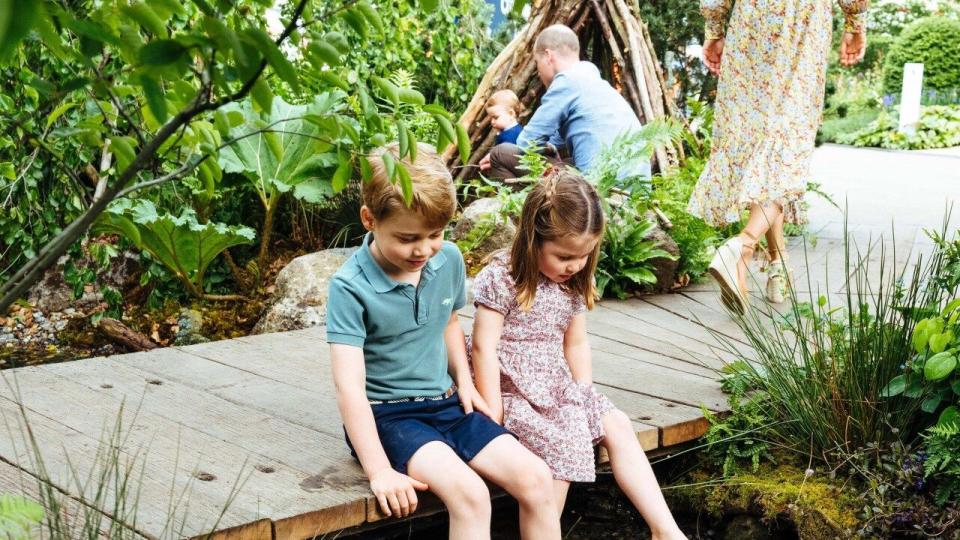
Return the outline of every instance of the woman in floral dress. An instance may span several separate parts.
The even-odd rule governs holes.
[[[738,312],[745,309],[747,265],[761,236],[766,236],[771,262],[768,271],[767,298],[782,303],[790,280],[784,261],[783,222],[800,223],[803,219],[801,203],[808,181],[809,163],[822,113],[826,70],[832,34],[832,0],[736,0],[701,0],[701,10],[706,19],[704,58],[709,69],[719,77],[714,123],[712,154],[689,201],[689,211],[716,227],[739,221],[743,211],[748,208],[751,214],[741,234],[721,245],[709,269],[719,283],[724,303]],[[846,17],[840,49],[841,64],[851,66],[862,60],[865,48],[865,14],[869,0],[837,0]]]

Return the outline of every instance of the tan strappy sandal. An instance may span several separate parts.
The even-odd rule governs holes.
[[[784,302],[788,297],[790,288],[792,287],[792,272],[782,258],[770,263],[767,268],[768,277],[766,284],[766,297],[769,302],[777,304]]]
[[[708,272],[713,276],[720,288],[721,302],[725,307],[738,314],[744,314],[749,302],[747,294],[740,288],[737,273],[737,265],[740,260],[749,256],[756,249],[757,241],[745,232],[737,236],[729,239],[719,246],[715,255],[708,268]],[[743,237],[747,238],[746,243]]]

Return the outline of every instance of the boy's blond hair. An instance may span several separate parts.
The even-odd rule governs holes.
[[[410,174],[413,186],[413,199],[409,208],[422,216],[430,228],[444,227],[453,217],[456,207],[456,194],[451,175],[440,158],[431,146],[419,141],[417,145],[416,160],[412,163],[407,156],[401,161]],[[382,157],[387,151],[398,162],[399,144],[394,142],[371,151],[367,158],[373,172],[370,182],[363,182],[361,190],[362,202],[370,211],[376,220],[384,220],[398,209],[406,207],[400,183],[395,184],[390,181]]]
[[[540,54],[548,49],[560,53],[565,53],[574,56],[579,57],[580,49],[579,38],[570,28],[562,24],[554,24],[543,30],[538,36],[534,45],[534,54]]]
[[[525,109],[519,98],[512,90],[504,89],[496,92],[491,95],[486,102],[484,108],[488,109],[493,106],[502,105],[512,111],[515,117],[518,117]]]

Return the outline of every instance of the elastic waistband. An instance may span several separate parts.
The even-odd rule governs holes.
[[[369,404],[374,405],[403,403],[429,401],[437,401],[447,399],[453,396],[456,391],[456,385],[453,385],[442,394],[437,396],[422,396],[403,398],[392,400],[369,400]]]

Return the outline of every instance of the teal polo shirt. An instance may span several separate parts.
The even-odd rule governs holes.
[[[423,268],[419,286],[396,281],[389,277],[374,259],[369,248],[372,237],[368,232],[362,245],[335,274],[330,283],[327,311],[327,341],[363,348],[365,362],[367,398],[373,400],[390,400],[411,397],[442,395],[453,383],[448,371],[448,359],[443,334],[451,314],[465,305],[465,266],[461,253],[455,244],[447,241]]]

